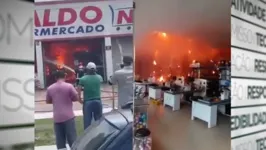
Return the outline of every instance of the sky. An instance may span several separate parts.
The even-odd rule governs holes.
[[[146,34],[148,34],[155,30],[170,33],[187,36],[196,39],[204,40],[213,47],[218,48],[225,48],[230,47],[230,38],[231,32],[230,28],[231,2],[230,0],[135,0],[136,8],[134,14],[134,35],[135,45],[142,41]]]

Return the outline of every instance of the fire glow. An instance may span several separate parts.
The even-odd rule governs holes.
[[[162,31],[161,36],[164,38],[168,37],[167,36],[167,34],[163,32]]]
[[[153,64],[153,65],[157,65],[156,61],[154,59]]]
[[[200,62],[200,66],[214,67],[218,61],[223,60],[230,60],[230,45],[226,48],[214,48],[209,45],[207,41],[197,40],[190,37],[186,37],[163,32],[158,32],[156,31],[151,34],[144,37],[136,43],[135,56],[135,71],[142,79],[146,79],[152,75],[159,81],[168,81],[168,75],[170,74],[173,76],[185,76],[183,77],[191,76],[191,68],[189,68],[191,63]],[[217,72],[212,73],[212,69],[209,71],[211,76]],[[167,37],[167,40],[164,39]]]
[[[157,80],[160,82],[164,82],[165,80],[163,76],[162,76]]]

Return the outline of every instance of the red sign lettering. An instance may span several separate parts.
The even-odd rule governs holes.
[[[59,8],[58,23],[59,26],[63,25],[61,26],[65,25],[69,25],[73,24],[76,20],[77,18],[77,14],[75,10],[71,8],[62,8],[60,10]],[[70,14],[70,18],[67,20],[66,21],[65,16],[68,12]]]
[[[127,14],[125,10],[119,10],[118,14],[117,23],[118,24],[122,24],[123,23],[123,19],[127,22],[125,23],[132,24],[133,22],[133,10],[130,10],[129,15]]]
[[[36,11],[34,11],[34,22],[36,27],[40,27],[41,25],[40,20]]]
[[[98,22],[102,19],[103,15],[101,9],[97,7],[93,6],[89,6],[85,7],[81,10],[80,15],[80,19],[84,22],[88,24],[94,24]],[[87,12],[89,12],[90,11],[94,11],[96,14],[95,18],[91,19],[86,17]]]
[[[55,26],[56,24],[56,22],[50,21],[50,9],[49,11],[48,9],[44,11],[43,24],[44,27]]]
[[[46,9],[45,8],[42,22],[41,24],[40,18],[41,17],[37,15],[39,14],[35,11],[34,17],[35,21],[35,26],[38,27],[42,27],[40,26],[46,27],[57,26],[55,25],[61,26],[66,25],[70,25],[76,22],[78,18],[79,17],[84,23],[91,24],[95,24],[99,22],[102,19],[103,15],[102,10],[99,8],[95,6],[87,6],[83,8],[82,8],[80,12],[77,12],[77,10],[70,8],[63,8],[59,9],[58,14],[58,19],[54,21],[50,20],[51,18],[51,11],[50,9]],[[94,18],[90,18],[86,15],[89,11],[93,11],[96,15]],[[65,17],[67,13],[68,14],[70,15],[70,18],[66,19]]]

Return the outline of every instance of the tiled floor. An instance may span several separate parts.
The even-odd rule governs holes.
[[[218,126],[214,127],[215,128],[208,129],[206,123],[197,119],[193,121],[190,120],[190,115],[191,107],[187,105],[182,105],[181,110],[174,112],[167,108],[163,108],[163,106],[150,106],[149,111],[149,126],[152,132],[152,150],[215,150],[230,150],[230,118],[225,116],[218,116]]]

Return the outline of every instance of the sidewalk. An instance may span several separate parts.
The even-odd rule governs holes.
[[[46,112],[44,113],[35,113],[34,118],[35,116],[35,120],[44,119],[49,119],[53,117],[53,112]],[[82,111],[83,110],[75,110],[74,112],[75,116],[83,116]],[[112,111],[112,108],[103,108],[103,114],[107,113]]]
[[[103,98],[104,99],[111,99],[113,95],[112,90],[113,92],[112,87],[112,86],[104,84],[103,86],[102,84],[101,91],[101,95]],[[35,93],[35,100],[36,102],[45,100],[46,98],[46,91],[45,89],[43,90],[36,90]],[[115,96],[117,96],[117,88],[115,85],[114,88]]]
[[[43,113],[52,112],[53,110],[53,105],[49,104],[47,104],[44,102],[35,102],[35,114]],[[113,104],[112,105],[113,101],[111,100],[102,100],[103,106],[103,108],[111,108]],[[73,105],[73,109],[74,111],[81,110],[82,110],[82,105],[78,102],[74,102]],[[115,106],[116,108],[118,103],[116,99],[115,101]]]
[[[53,106],[50,104],[46,104],[45,100],[46,98],[46,90],[36,90],[35,93],[35,113],[43,113],[52,112],[53,110]],[[107,85],[103,85],[101,89],[102,89],[102,94],[101,92],[103,106],[104,108],[108,108],[112,107],[113,99],[114,97],[115,99],[115,105],[117,108],[117,93],[113,93],[115,94],[113,96],[112,90],[112,86]],[[76,102],[74,103],[73,104],[73,108],[75,111],[78,110],[82,110],[82,106],[80,103]],[[114,91],[117,91],[117,89],[115,86]]]

